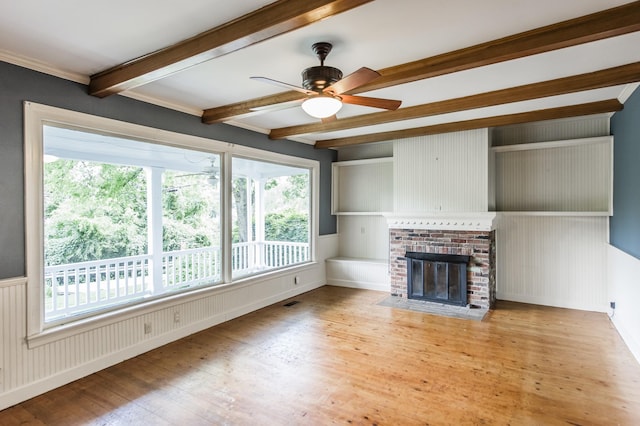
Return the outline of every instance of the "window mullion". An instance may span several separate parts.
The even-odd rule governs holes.
[[[265,266],[265,256],[266,252],[265,235],[265,218],[264,191],[265,179],[258,179],[254,181],[256,190],[255,191],[255,238],[257,249],[257,257],[256,262],[258,267],[261,268]]]
[[[149,275],[151,287],[150,288],[153,294],[161,294],[163,291],[162,275],[163,271],[163,226],[162,219],[163,215],[162,208],[162,178],[163,168],[156,167],[146,168],[147,178],[147,213],[148,253],[150,256]]]
[[[232,202],[232,156],[228,154],[222,154],[221,182],[222,200],[221,199],[222,222],[222,251],[222,274],[223,282],[227,283],[232,281],[232,233],[233,225]]]
[[[252,198],[252,192],[254,181],[250,176],[246,176],[246,214],[247,218],[246,223],[247,248],[248,252],[248,268],[251,270],[255,270],[256,264],[256,257],[257,243],[254,238],[253,227],[254,212]]]

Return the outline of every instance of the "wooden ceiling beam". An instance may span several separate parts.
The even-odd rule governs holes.
[[[373,0],[279,0],[266,6],[220,26],[173,45],[101,72],[91,77],[88,93],[95,96],[104,97],[130,89],[162,78],[215,58],[241,49],[275,36],[288,32],[367,3]]]
[[[212,124],[226,121],[232,118],[237,119],[268,112],[268,110],[260,110],[254,111],[254,108],[259,108],[294,101],[307,96],[296,91],[287,91],[279,94],[256,98],[247,101],[204,110],[202,117],[202,122],[206,124]]]
[[[408,63],[379,70],[381,76],[369,84],[349,92],[350,94],[361,93],[428,78],[537,54],[638,31],[640,30],[640,0],[621,6],[535,29],[484,43]],[[299,94],[287,93],[275,95],[271,100],[267,97],[209,109],[203,115],[202,122],[210,124],[253,113],[252,108],[281,102],[280,97],[290,100],[299,98]]]
[[[509,88],[463,97],[403,108],[393,111],[386,111],[340,119],[329,123],[313,123],[270,130],[269,139],[280,139],[292,136],[320,132],[324,133],[374,125],[437,115],[541,98],[626,84],[640,81],[640,62],[625,65],[583,74]]]
[[[622,110],[623,106],[616,98],[608,100],[576,105],[512,114],[447,123],[395,131],[384,132],[343,138],[320,140],[315,143],[315,148],[334,148],[376,142],[395,140],[421,136],[485,128],[564,118],[611,112]]]

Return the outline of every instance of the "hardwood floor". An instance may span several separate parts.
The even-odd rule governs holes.
[[[336,287],[324,287],[295,298],[298,303],[286,308],[283,302],[207,330],[152,351],[0,412],[1,425],[24,424],[71,425],[75,424],[210,425],[306,425],[349,424],[408,425],[420,424],[579,425],[640,425],[640,367],[622,341],[605,314],[503,302],[481,322],[434,316],[375,305],[387,294]]]

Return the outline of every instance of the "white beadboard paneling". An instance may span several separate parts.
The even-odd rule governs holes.
[[[609,310],[612,321],[639,363],[640,361],[640,309],[636,308],[640,298],[640,260],[613,246],[608,245],[608,263],[609,283],[608,300],[616,303],[616,310]]]
[[[372,260],[343,258],[328,259],[326,262],[327,280],[328,285],[381,291],[389,293],[390,291],[389,266],[387,261],[374,261]]]
[[[333,164],[334,193],[334,211],[339,212],[380,212],[391,211],[393,204],[393,162],[390,158],[380,160],[367,160]]]
[[[599,114],[594,115],[563,119],[500,127],[492,129],[492,146],[499,146],[526,143],[594,137],[601,136],[605,136],[610,134],[609,120],[611,114]]]
[[[489,145],[487,128],[469,131],[419,137],[394,141],[394,204],[396,212],[471,211],[487,211],[489,190],[488,155]]]
[[[334,234],[319,236],[318,241],[316,257],[318,259],[326,259],[335,257],[339,256],[339,234]]]
[[[338,148],[338,161],[343,161],[389,157],[393,157],[393,146],[392,142],[380,142],[378,143],[373,143],[358,145],[343,147]]]
[[[25,361],[22,353],[24,334],[26,328],[25,319],[26,317],[20,308],[26,304],[25,289],[25,281],[20,282],[13,280],[16,285],[0,287],[0,302],[2,321],[2,343],[0,359],[4,363],[0,366],[2,369],[2,387],[4,391],[12,388],[22,383],[29,372],[25,367]]]
[[[497,211],[496,197],[496,153],[491,149],[490,142],[487,147],[488,151],[488,156],[487,160],[488,168],[488,194],[487,207],[488,211]]]
[[[608,234],[608,217],[528,216],[505,215],[501,218],[497,233],[497,295],[498,299],[560,307],[605,312],[607,305],[607,293],[606,250]]]
[[[339,216],[338,221],[340,256],[345,257],[369,259],[388,259],[389,253],[389,233],[386,218],[379,216]]]
[[[612,188],[612,137],[598,138],[599,142],[539,149],[516,150],[496,153],[496,200],[498,211],[610,211]]]
[[[0,335],[2,343],[0,347],[0,410],[154,348],[222,322],[321,286],[325,284],[325,258],[317,258],[318,262],[284,271],[278,271],[263,277],[251,278],[224,288],[206,290],[172,301],[168,301],[126,314],[109,318],[107,322],[89,324],[65,335],[43,337],[38,343],[29,348],[26,342],[26,279],[0,280]],[[335,238],[319,239],[319,245],[332,243]],[[144,334],[144,323],[151,323],[151,333]],[[174,312],[180,312],[180,322],[174,322]],[[319,248],[318,253],[334,252],[330,249]],[[299,277],[299,284],[294,283],[294,276]]]

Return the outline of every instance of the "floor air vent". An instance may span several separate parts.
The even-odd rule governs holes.
[[[295,305],[301,302],[297,301],[292,301],[290,302],[289,302],[283,305],[283,306],[288,307]]]

